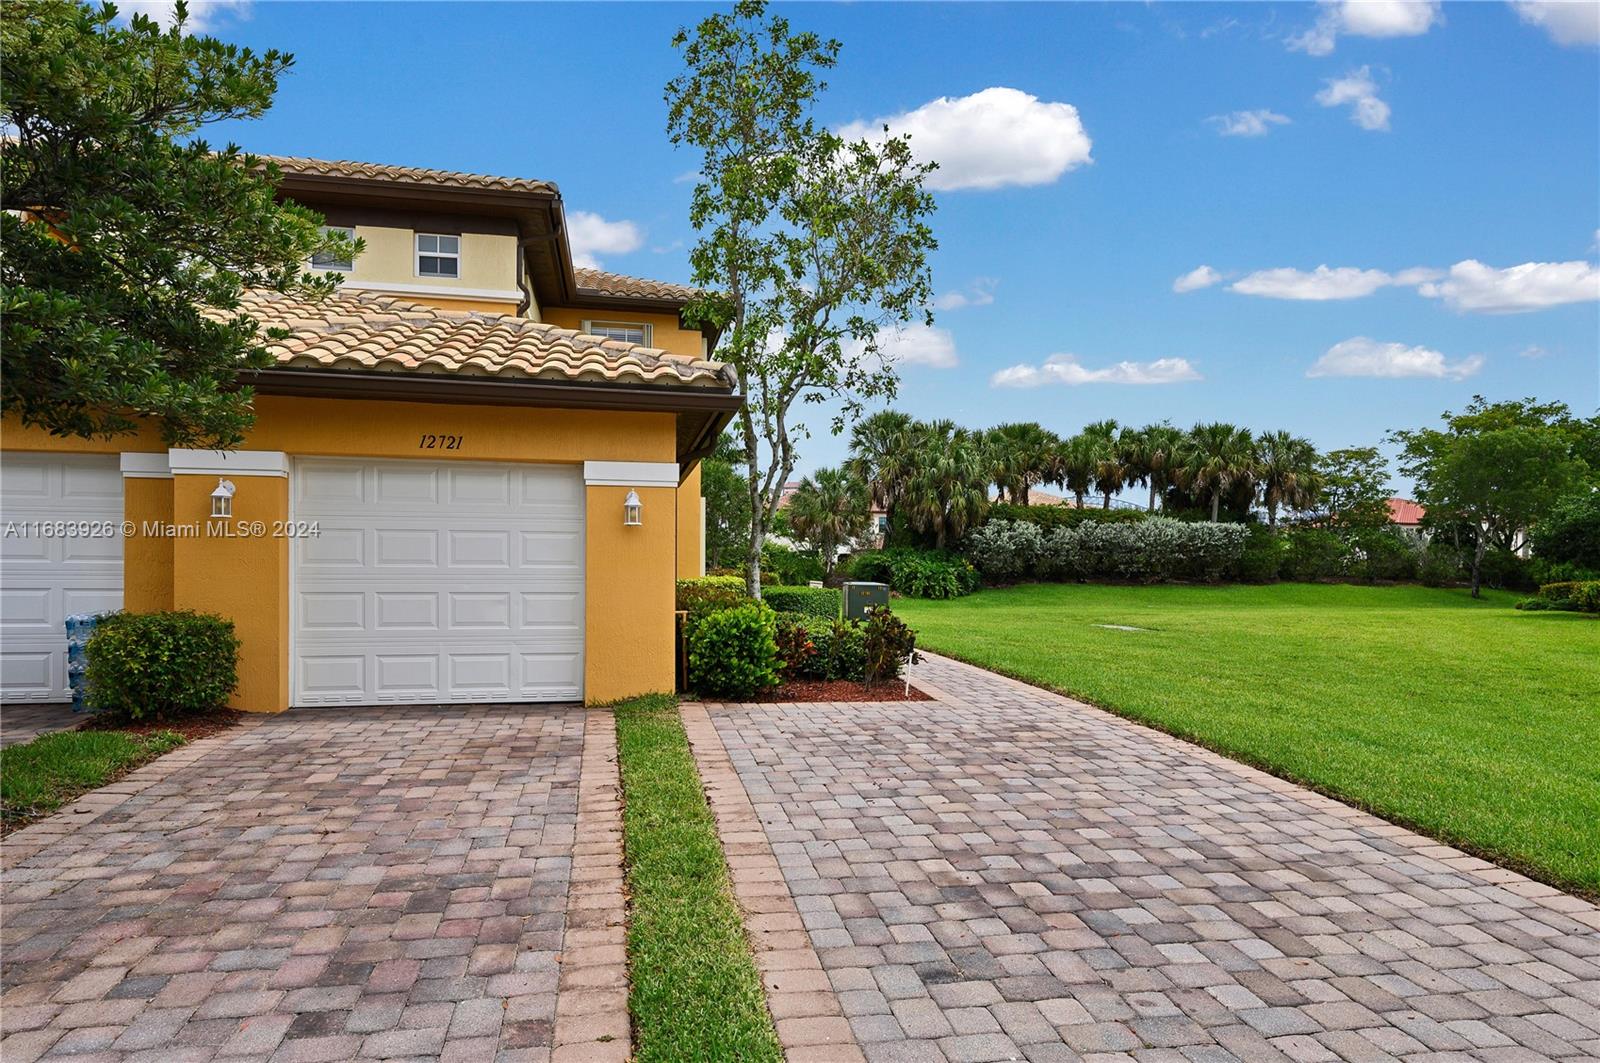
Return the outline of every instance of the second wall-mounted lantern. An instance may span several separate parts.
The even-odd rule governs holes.
[[[232,503],[236,488],[232,481],[220,477],[217,487],[211,494],[211,518],[227,518],[232,516]]]
[[[624,526],[631,527],[642,525],[641,514],[642,505],[636,491],[630,489],[624,500]]]

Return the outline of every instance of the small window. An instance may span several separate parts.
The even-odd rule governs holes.
[[[454,235],[416,234],[416,272],[419,277],[455,279],[459,277],[460,249],[460,237]]]
[[[342,258],[330,252],[317,252],[312,256],[311,264],[314,269],[348,272],[352,270],[353,264],[349,258]],[[339,234],[352,241],[355,237],[355,230],[351,227],[335,226],[321,226],[323,234]]]
[[[652,335],[651,326],[643,323],[635,323],[591,320],[583,322],[583,331],[589,334],[644,346],[650,346]]]

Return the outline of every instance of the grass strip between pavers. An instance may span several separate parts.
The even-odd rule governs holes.
[[[625,865],[630,907],[627,940],[636,1061],[657,1061],[782,1060],[782,1055],[732,889],[716,828],[673,697],[654,694],[619,704],[615,710],[624,804]]]
[[[186,743],[183,736],[168,730],[139,735],[121,731],[94,730],[53,732],[0,751],[0,820],[9,831],[48,814],[85,793],[108,784],[129,771]]]

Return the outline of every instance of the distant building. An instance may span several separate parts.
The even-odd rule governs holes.
[[[1395,497],[1387,500],[1389,523],[1421,539],[1427,539],[1427,534],[1422,527],[1422,522],[1426,514],[1426,508],[1412,500]]]

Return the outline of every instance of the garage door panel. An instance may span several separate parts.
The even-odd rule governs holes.
[[[71,700],[67,682],[65,616],[119,610],[122,604],[122,540],[119,534],[90,536],[16,534],[0,539],[0,698],[7,702],[54,702]],[[62,522],[116,528],[123,519],[122,480],[118,455],[56,455],[7,452],[0,481],[0,515],[22,527],[38,522]]]
[[[296,520],[318,523],[321,537],[296,541],[296,703],[303,704],[564,700],[582,697],[584,485],[576,467],[490,465],[389,461],[363,464],[304,460],[296,469],[312,487],[296,490]]]

